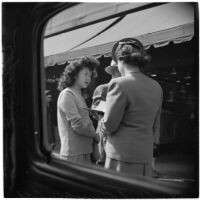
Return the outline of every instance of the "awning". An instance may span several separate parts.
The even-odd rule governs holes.
[[[90,2],[88,3],[80,3],[73,6],[68,9],[66,9],[59,13],[49,20],[45,29],[44,36],[45,38],[54,36],[67,31],[68,30],[78,26],[81,27],[86,26],[86,24],[97,21],[97,20],[104,21],[108,16],[111,20],[115,15],[116,17],[121,15],[125,12],[129,11],[129,13],[140,10],[147,9],[151,7],[154,7],[165,3],[147,3],[149,2],[141,3],[127,3],[129,2],[121,3],[123,2],[117,3],[99,3],[101,2],[95,3]]]
[[[87,40],[107,27],[113,23],[117,18],[115,18],[113,19],[107,20],[100,23],[99,23],[82,28],[71,31],[67,33],[63,33],[53,37],[50,37],[44,40],[44,56],[54,55],[60,53],[62,53],[68,51],[72,48]]]
[[[155,47],[159,47],[164,46],[168,44],[172,41],[175,43],[179,43],[191,40],[194,35],[194,9],[191,3],[169,3],[145,10],[130,14],[129,14],[116,24],[110,28],[87,42],[83,43],[84,39],[85,41],[93,35],[115,21],[117,18],[96,24],[95,25],[100,29],[92,29],[91,31],[89,27],[81,28],[88,31],[85,31],[87,38],[84,38],[84,35],[79,36],[74,38],[77,47],[73,48],[72,41],[69,39],[65,40],[61,38],[60,42],[53,37],[47,38],[57,42],[57,45],[55,42],[54,48],[59,46],[64,47],[67,51],[63,53],[60,53],[45,57],[45,66],[51,66],[56,64],[62,64],[67,61],[71,61],[86,55],[100,56],[102,55],[106,56],[110,56],[111,49],[114,43],[119,40],[126,37],[135,37],[142,41],[146,49],[152,45]],[[80,31],[78,28],[72,35],[72,32],[65,33],[65,37],[72,38],[74,33]],[[46,39],[45,41],[46,48],[49,45]],[[74,50],[68,50],[71,46]],[[81,44],[79,47],[78,43]]]

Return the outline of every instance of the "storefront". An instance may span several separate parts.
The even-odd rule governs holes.
[[[163,107],[161,119],[161,143],[165,144],[174,143],[193,143],[193,135],[197,129],[197,125],[195,120],[197,120],[197,111],[198,99],[197,95],[198,77],[198,55],[195,54],[196,48],[194,24],[194,8],[192,4],[184,3],[169,3],[135,13],[131,13],[118,20],[116,24],[111,27],[115,20],[111,19],[104,22],[100,22],[98,26],[95,24],[79,30],[78,34],[85,33],[90,30],[95,30],[100,27],[104,30],[99,34],[95,34],[95,38],[91,36],[84,41],[77,44],[68,44],[70,38],[75,33],[71,33],[62,35],[62,44],[68,46],[68,51],[61,53],[50,55],[54,50],[46,52],[45,64],[47,75],[47,89],[56,92],[57,81],[66,64],[85,55],[90,55],[95,56],[99,60],[101,64],[98,70],[98,76],[96,80],[96,86],[108,82],[111,78],[104,72],[104,68],[110,63],[111,59],[110,53],[113,45],[117,40],[127,37],[135,37],[142,41],[152,58],[151,64],[144,69],[144,73],[158,81],[162,87],[164,95],[163,100]],[[45,48],[49,49],[58,36],[45,38]],[[61,44],[60,49],[64,48]],[[110,24],[110,28],[105,28],[109,26]]]

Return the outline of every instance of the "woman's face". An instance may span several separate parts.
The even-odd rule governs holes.
[[[125,75],[124,70],[124,65],[123,61],[118,60],[118,69],[122,77],[123,76]]]
[[[92,72],[87,68],[83,68],[78,74],[76,78],[75,85],[76,83],[79,88],[80,86],[80,89],[85,88],[87,88],[91,81],[92,76]]]

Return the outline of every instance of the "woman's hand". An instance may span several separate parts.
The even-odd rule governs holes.
[[[109,133],[109,132],[102,131],[102,120],[99,120],[98,123],[98,125],[96,129],[96,133],[102,136],[102,137],[106,137]]]

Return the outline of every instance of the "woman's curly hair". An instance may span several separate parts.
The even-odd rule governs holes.
[[[118,59],[125,62],[125,63],[135,65],[139,67],[143,67],[148,63],[151,61],[151,56],[147,55],[146,51],[144,49],[143,45],[139,46],[132,45],[131,43],[124,43],[120,44],[120,42],[116,50],[115,54],[117,59]]]
[[[61,76],[58,82],[58,90],[61,91],[67,87],[69,87],[73,85],[75,81],[75,78],[78,74],[83,68],[88,68],[92,73],[92,79],[96,77],[96,69],[99,65],[99,61],[92,57],[85,56],[80,59],[81,60],[75,61],[66,66],[64,71]]]

